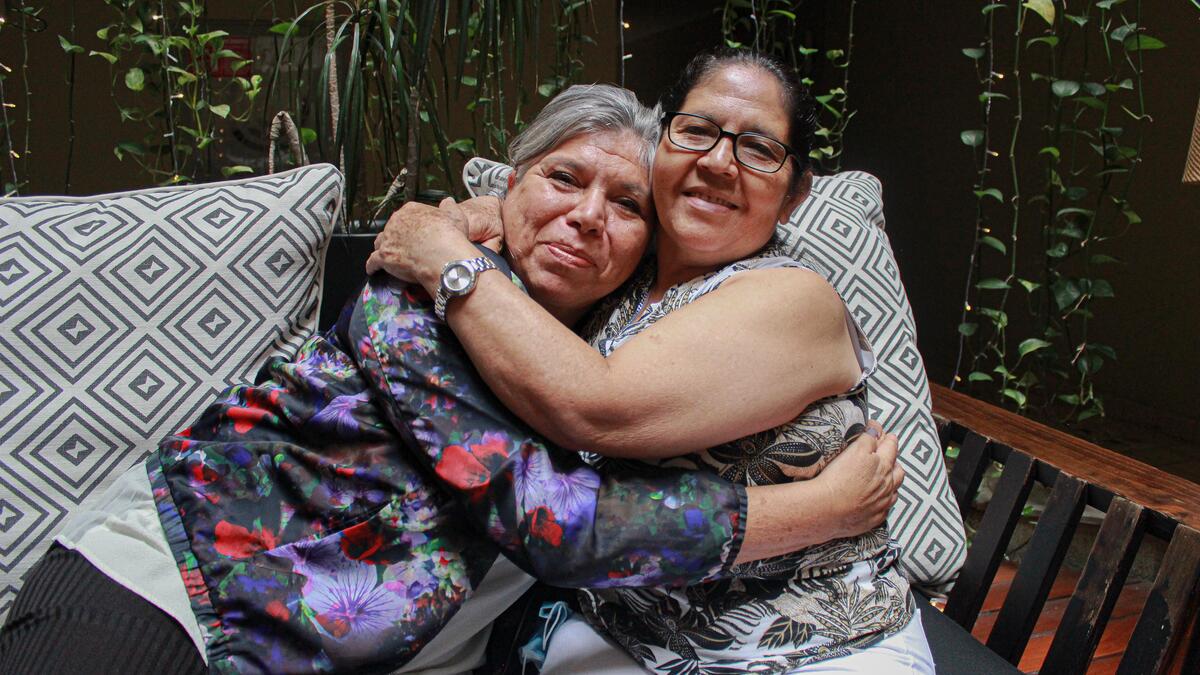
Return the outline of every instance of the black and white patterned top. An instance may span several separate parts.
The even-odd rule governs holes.
[[[902,629],[915,610],[907,582],[896,566],[899,550],[883,526],[859,536],[834,540],[785,556],[739,566],[735,578],[688,587],[582,591],[580,601],[589,622],[621,644],[649,670],[664,673],[784,672],[805,664],[846,654],[851,647],[864,647]],[[874,355],[861,330],[847,312],[847,321],[856,340],[863,376],[858,385],[842,395],[815,402],[787,424],[700,452],[655,463],[711,471],[732,481],[755,485],[813,478],[854,437],[863,431],[867,418],[867,378],[874,369]],[[663,298],[637,317],[656,274],[652,262],[617,295],[594,312],[584,332],[605,356],[667,314],[718,288],[725,280],[745,270],[785,267],[807,268],[771,246],[758,254],[668,290]],[[622,462],[594,457],[590,459],[610,470],[619,470]]]

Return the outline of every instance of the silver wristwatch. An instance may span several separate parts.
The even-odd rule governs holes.
[[[486,257],[457,260],[446,263],[441,272],[440,283],[435,300],[434,308],[436,316],[441,320],[445,322],[445,313],[448,301],[452,298],[464,296],[470,293],[475,287],[478,275],[484,271],[497,269],[496,264]]]

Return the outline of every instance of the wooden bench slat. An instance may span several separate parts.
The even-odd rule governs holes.
[[[1069,674],[1084,672],[1093,654],[1121,590],[1145,529],[1146,511],[1140,506],[1120,497],[1114,497],[1104,520],[1075,590],[1069,602],[1040,672]]]
[[[984,404],[962,393],[930,383],[935,417],[951,420],[979,434],[1031,455],[1040,461],[1063,470],[1091,484],[1112,492],[1176,521],[1200,531],[1200,484],[1162,471],[1105,448],[991,405]]]
[[[1060,473],[1039,520],[987,642],[987,646],[1003,658],[1015,665],[1019,663],[1071,541],[1084,508],[1084,482]]]
[[[986,511],[971,544],[971,553],[961,571],[956,587],[950,594],[945,610],[946,615],[969,631],[975,622],[1026,501],[1033,482],[1033,461],[1029,456],[1013,451],[1009,456]]]
[[[1131,675],[1162,672],[1189,626],[1189,619],[1195,614],[1197,581],[1200,577],[1200,532],[1181,525],[1176,530],[1166,552],[1158,574],[1118,669],[1117,675]]]
[[[950,486],[962,514],[966,514],[969,510],[985,471],[990,462],[990,454],[988,450],[988,440],[979,434],[969,433],[960,446],[959,454],[949,477]]]

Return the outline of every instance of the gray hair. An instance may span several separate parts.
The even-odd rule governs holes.
[[[651,166],[661,132],[661,113],[659,107],[647,108],[629,90],[606,84],[573,85],[553,98],[524,130],[513,139],[508,148],[509,162],[516,168],[518,180],[533,161],[567,141],[582,134],[601,132],[629,132],[642,142],[640,157],[647,169]]]

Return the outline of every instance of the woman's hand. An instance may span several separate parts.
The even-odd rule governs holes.
[[[860,435],[826,466],[822,473],[811,480],[747,488],[748,503],[745,536],[736,562],[741,564],[782,555],[835,539],[860,535],[883,523],[891,506],[897,500],[897,490],[904,477],[904,472],[897,462],[898,444],[896,436],[883,433],[879,424],[873,421],[868,424],[871,432]]]
[[[898,440],[895,435],[884,433],[878,422],[870,421],[868,431],[846,447],[812,482],[822,486],[828,499],[831,533],[830,538],[856,536],[882,524],[898,496],[898,489],[904,478],[904,470],[898,462]]]
[[[502,230],[499,225],[499,200],[493,197],[471,199],[461,205],[448,198],[437,208],[414,202],[407,203],[391,215],[384,229],[375,239],[375,250],[367,260],[366,270],[369,275],[381,270],[406,281],[419,283],[432,292],[436,289],[442,267],[446,262],[463,257],[465,237],[470,237],[495,250],[500,244]],[[465,255],[472,258],[473,249]]]

